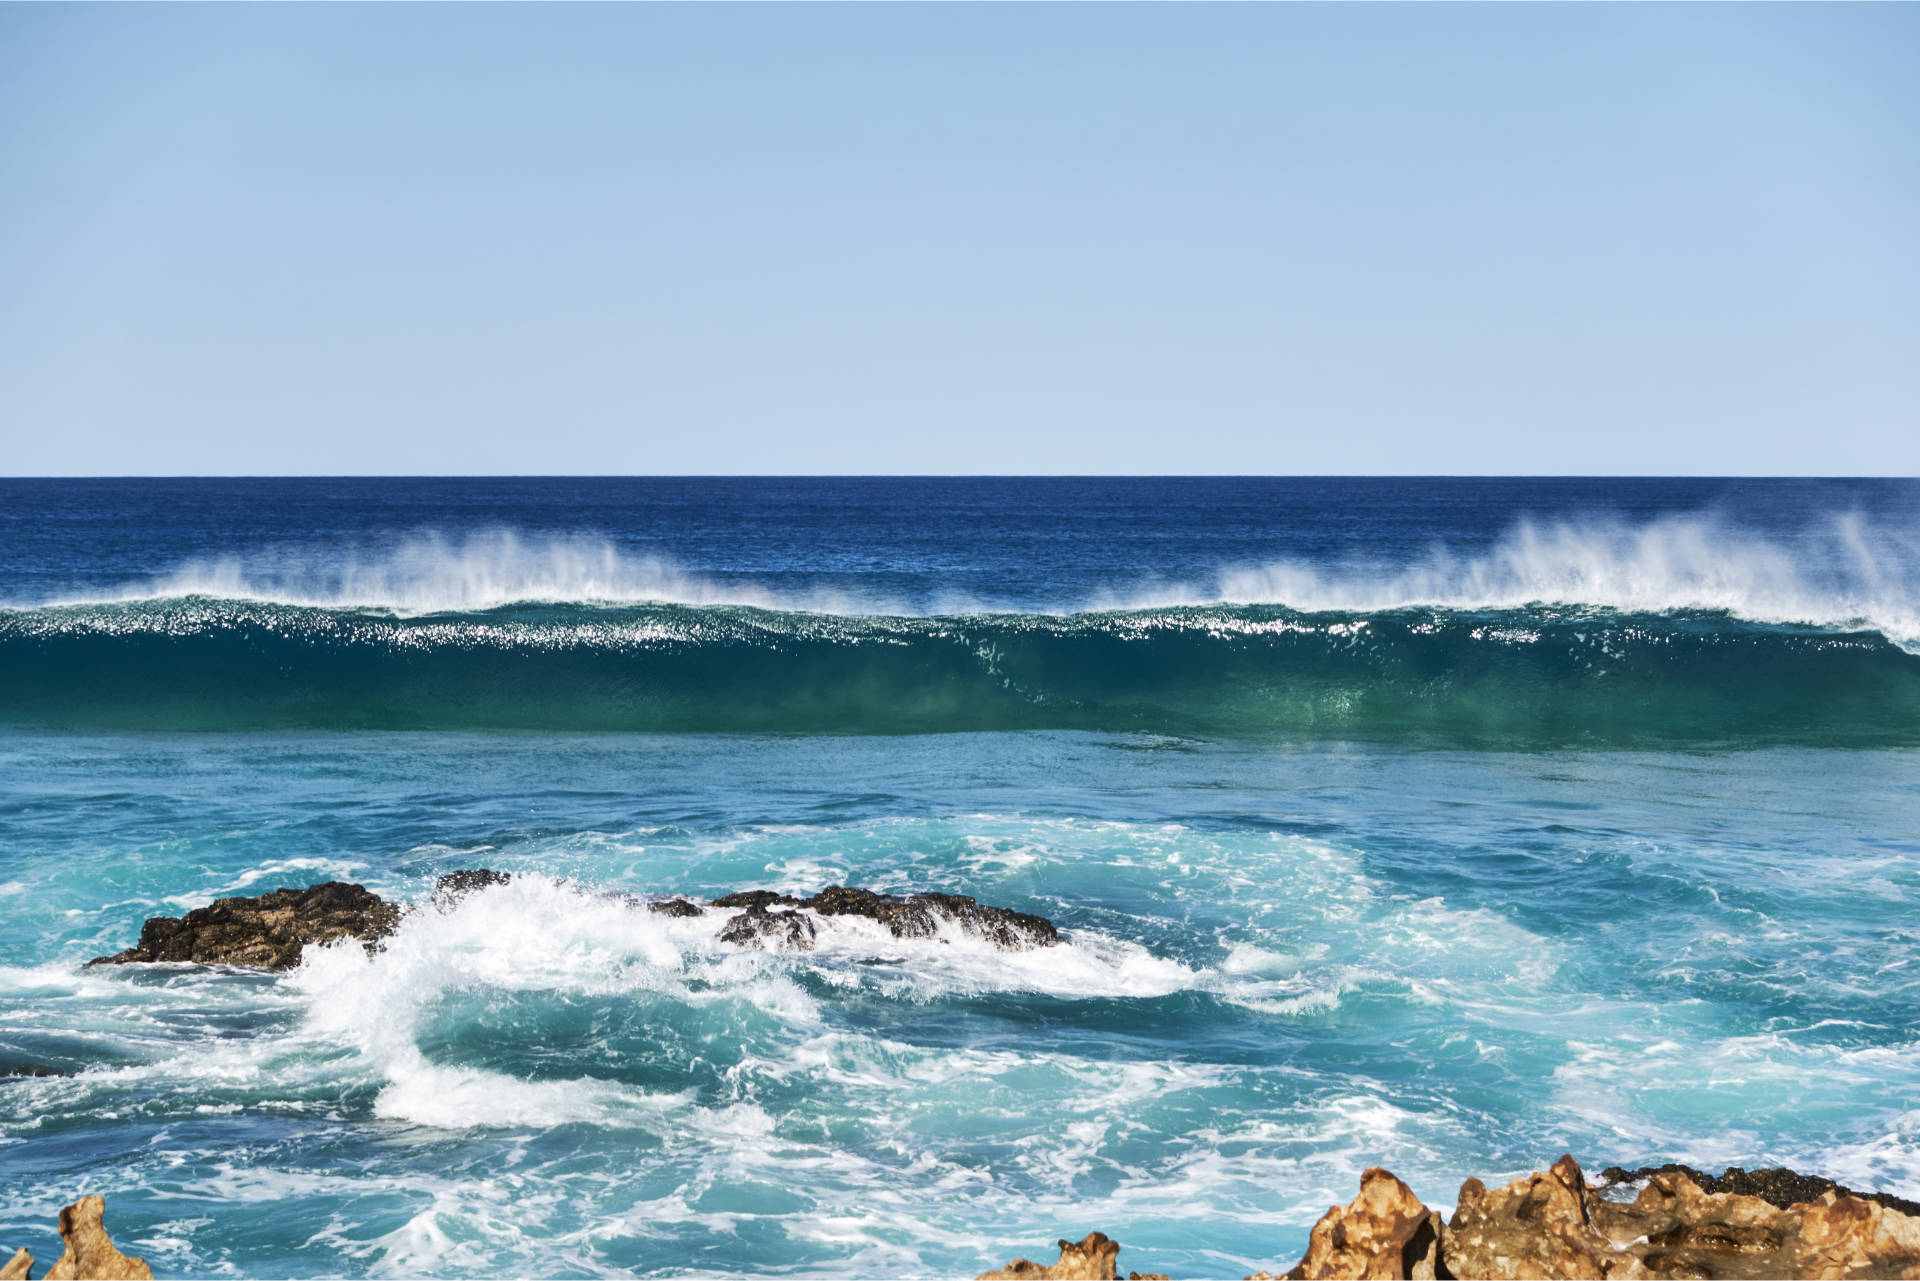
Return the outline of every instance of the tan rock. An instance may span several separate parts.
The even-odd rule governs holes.
[[[103,1227],[104,1203],[99,1196],[87,1196],[63,1209],[59,1217],[59,1230],[67,1248],[41,1281],[152,1281],[152,1272],[143,1259],[126,1256],[114,1246]]]
[[[1042,1265],[1023,1258],[1013,1261],[1006,1268],[982,1274],[977,1281],[1118,1281],[1117,1257],[1121,1246],[1101,1232],[1091,1232],[1080,1243],[1059,1240],[1060,1259],[1052,1265]]]
[[[1874,1202],[1830,1192],[1813,1201],[1781,1209],[1757,1197],[1707,1193],[1681,1174],[1655,1175],[1632,1204],[1599,1203],[1595,1221],[1616,1246],[1639,1262],[1648,1276],[1725,1278],[1729,1281],[1775,1277],[1831,1278],[1920,1276],[1920,1219]]]
[[[1306,1256],[1284,1276],[1292,1281],[1406,1281],[1412,1277],[1430,1281],[1436,1276],[1441,1228],[1440,1216],[1423,1204],[1402,1180],[1375,1166],[1362,1174],[1359,1194],[1346,1207],[1333,1206],[1313,1227]]]
[[[0,1268],[0,1281],[27,1281],[34,1259],[26,1248],[19,1248],[5,1266]]]
[[[1565,1155],[1546,1172],[1529,1175],[1490,1192],[1476,1177],[1466,1180],[1460,1191],[1455,1212],[1442,1234],[1441,1257],[1447,1271],[1456,1278],[1522,1278],[1537,1281],[1578,1278],[1645,1277],[1639,1260],[1619,1250],[1592,1221],[1596,1199],[1585,1183],[1584,1174],[1570,1155]]]

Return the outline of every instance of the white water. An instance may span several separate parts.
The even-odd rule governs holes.
[[[1870,628],[1904,645],[1920,644],[1920,535],[1848,514],[1805,531],[1790,542],[1708,516],[1667,517],[1636,525],[1613,521],[1519,522],[1486,551],[1463,555],[1438,542],[1416,561],[1321,564],[1298,559],[1222,567],[1203,580],[1132,588],[1118,585],[1045,608],[1050,613],[1223,604],[1284,606],[1305,611],[1365,612],[1409,607],[1512,608],[1544,603],[1635,611],[1718,610],[1755,621]],[[625,550],[593,534],[531,537],[500,529],[455,539],[423,533],[381,550],[267,551],[192,560],[153,578],[129,582],[103,595],[43,602],[64,605],[202,597],[318,607],[378,609],[404,615],[475,611],[522,603],[730,605],[820,613],[909,615],[919,612],[897,600],[821,590],[780,591],[746,582],[724,582],[685,571],[668,558]],[[1022,611],[1021,607],[946,593],[938,600],[944,612]]]

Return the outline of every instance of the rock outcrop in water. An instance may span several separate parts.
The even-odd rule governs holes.
[[[370,945],[392,933],[401,918],[401,906],[387,902],[358,884],[329,882],[301,890],[283,888],[262,896],[225,898],[180,917],[154,917],[145,922],[137,945],[118,954],[96,958],[91,964],[117,964],[137,962],[188,962],[282,969],[297,965],[305,945],[355,937]]]
[[[1443,1224],[1401,1181],[1377,1168],[1363,1174],[1360,1195],[1346,1207],[1333,1207],[1313,1228],[1306,1258],[1282,1276],[1300,1281],[1333,1278],[1725,1278],[1920,1278],[1920,1219],[1886,1203],[1898,1198],[1861,1198],[1825,1180],[1783,1171],[1731,1171],[1717,1179],[1682,1166],[1635,1172],[1611,1169],[1614,1183],[1647,1180],[1632,1202],[1609,1201],[1568,1155],[1548,1169],[1491,1190],[1475,1177],[1462,1184],[1453,1216]],[[1767,1188],[1774,1198],[1707,1189],[1718,1185]],[[1785,1198],[1819,1189],[1804,1201]]]
[[[841,886],[830,886],[808,899],[761,890],[738,892],[713,900],[713,907],[745,909],[722,929],[723,940],[761,946],[769,937],[796,948],[811,948],[816,930],[793,909],[804,909],[821,917],[860,916],[883,925],[894,938],[921,939],[937,936],[942,922],[950,922],[1004,950],[1022,950],[1055,945],[1061,941],[1052,922],[1043,917],[985,905],[968,896],[931,892],[900,896]]]
[[[282,969],[297,965],[305,945],[355,937],[372,948],[396,929],[407,906],[386,901],[357,884],[330,882],[301,890],[284,888],[262,896],[225,898],[180,917],[151,917],[144,925],[137,945],[117,954],[95,958],[90,964],[185,962]],[[805,899],[768,890],[737,891],[706,904],[684,897],[630,901],[653,912],[677,918],[701,917],[716,909],[733,911],[716,932],[719,940],[741,947],[790,951],[813,949],[822,919],[859,916],[882,924],[895,939],[923,939],[937,936],[943,924],[951,924],[1006,951],[1057,945],[1062,940],[1047,918],[978,903],[971,897],[942,893],[892,895],[833,885]],[[511,875],[483,868],[451,872],[437,879],[430,901],[444,910],[468,894],[509,882]]]
[[[66,1249],[39,1281],[152,1281],[152,1271],[143,1259],[125,1255],[114,1246],[103,1226],[104,1202],[99,1196],[87,1196],[64,1208],[59,1215],[58,1228]],[[28,1251],[22,1247],[0,1271],[0,1281],[28,1281],[34,1259]]]

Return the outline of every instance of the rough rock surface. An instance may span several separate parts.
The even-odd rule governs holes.
[[[732,917],[724,925],[717,936],[721,941],[740,946],[773,950],[810,950],[815,945],[816,931],[812,918],[796,910],[767,911],[764,907],[755,907]]]
[[[283,969],[296,965],[305,946],[350,937],[372,943],[394,932],[402,910],[355,883],[329,882],[301,890],[283,888],[261,896],[222,899],[179,917],[154,917],[144,923],[137,946],[117,954],[97,958],[90,964],[118,964],[134,962],[189,962]]]
[[[149,918],[135,947],[89,962],[95,964],[174,961],[284,969],[298,964],[304,945],[353,936],[371,945],[394,932],[404,909],[355,884],[330,882],[303,890],[281,889],[263,896],[226,898],[181,917]],[[707,905],[685,897],[627,899],[634,906],[672,917],[699,917],[713,908],[735,909],[719,930],[719,939],[742,947],[805,950],[814,947],[820,917],[857,916],[878,921],[896,938],[935,937],[942,922],[950,922],[1004,950],[1025,950],[1061,942],[1053,923],[1043,917],[980,904],[971,897],[936,892],[899,896],[832,885],[805,900],[767,889],[729,893]],[[436,880],[431,897],[436,906],[447,909],[465,895],[511,881],[511,875],[480,867],[447,873]]]
[[[29,1251],[24,1248],[19,1248],[4,1266],[0,1266],[0,1281],[27,1281],[34,1260]]]
[[[1062,1239],[1058,1243],[1060,1257],[1055,1264],[1042,1265],[1023,1258],[1015,1260],[1004,1268],[981,1274],[979,1281],[1118,1281],[1117,1259],[1121,1245],[1096,1230],[1077,1243]]]
[[[1829,1192],[1877,1203],[1905,1214],[1920,1217],[1920,1203],[1883,1192],[1870,1193],[1855,1191],[1832,1180],[1777,1167],[1767,1167],[1749,1171],[1740,1167],[1730,1167],[1717,1177],[1685,1165],[1671,1164],[1627,1170],[1615,1165],[1601,1171],[1601,1192],[1621,1184],[1641,1183],[1661,1174],[1681,1174],[1703,1191],[1757,1197],[1778,1208],[1814,1201]]]
[[[1612,1244],[1592,1221],[1594,1198],[1572,1156],[1564,1156],[1546,1172],[1529,1175],[1491,1191],[1477,1178],[1468,1178],[1459,1191],[1455,1212],[1442,1235],[1442,1262],[1454,1277],[1596,1278],[1625,1274],[1610,1270],[1609,1264],[1624,1266]]]
[[[496,885],[509,883],[512,875],[485,868],[458,870],[441,876],[436,880],[433,895],[434,902],[444,905],[449,904],[472,892]]]
[[[767,890],[738,891],[713,900],[713,907],[745,909],[726,923],[719,936],[722,940],[746,946],[777,945],[801,949],[811,948],[817,933],[811,921],[799,913],[800,908],[822,917],[857,916],[879,922],[895,938],[923,939],[937,936],[941,922],[950,922],[1004,950],[1022,950],[1055,945],[1061,941],[1053,924],[1043,917],[980,904],[972,897],[933,892],[899,896],[843,886],[830,886],[806,899]]]
[[[1828,1278],[1920,1276],[1920,1219],[1869,1201],[1828,1191],[1815,1200],[1783,1209],[1757,1197],[1705,1192],[1683,1174],[1656,1174],[1628,1206],[1599,1202],[1596,1219],[1627,1262],[1615,1265],[1608,1275],[1733,1278],[1814,1277]]]
[[[1359,1196],[1345,1207],[1333,1207],[1313,1228],[1306,1258],[1283,1276],[1300,1281],[1324,1278],[1627,1278],[1722,1278],[1733,1281],[1763,1278],[1920,1278],[1920,1216],[1907,1215],[1888,1198],[1858,1198],[1820,1178],[1780,1170],[1756,1172],[1777,1201],[1713,1188],[1755,1185],[1738,1169],[1717,1180],[1681,1166],[1651,1171],[1608,1171],[1615,1181],[1646,1182],[1633,1202],[1604,1200],[1570,1155],[1549,1168],[1490,1191],[1476,1178],[1462,1185],[1453,1218],[1444,1224],[1405,1184],[1381,1169],[1367,1170]],[[1261,1271],[1248,1281],[1279,1281],[1275,1274]],[[1787,1199],[1803,1189],[1814,1194],[1798,1201]]]
[[[1359,1194],[1344,1207],[1333,1206],[1312,1229],[1307,1255],[1284,1276],[1292,1281],[1326,1281],[1337,1278],[1377,1279],[1416,1278],[1430,1281],[1438,1275],[1441,1216],[1424,1205],[1406,1184],[1378,1166],[1363,1172]]]
[[[104,1201],[98,1196],[84,1197],[61,1211],[58,1224],[65,1246],[64,1252],[46,1273],[42,1281],[81,1281],[86,1278],[101,1281],[152,1281],[152,1272],[143,1259],[125,1255],[114,1246],[103,1227]],[[3,1275],[9,1278],[25,1278],[32,1259],[24,1249],[16,1254]]]
[[[896,938],[926,938],[937,934],[940,920],[952,921],[1004,950],[1025,950],[1060,943],[1059,935],[1050,921],[1043,917],[985,905],[968,896],[931,892],[901,897],[848,887],[830,886],[801,903],[822,916],[853,915],[866,917],[884,924]]]

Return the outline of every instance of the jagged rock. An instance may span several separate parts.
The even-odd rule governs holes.
[[[981,1274],[977,1281],[1118,1281],[1117,1257],[1121,1246],[1097,1230],[1076,1243],[1062,1239],[1058,1242],[1060,1259],[1052,1265],[1042,1265],[1023,1258],[1014,1260],[1005,1268]]]
[[[1655,1167],[1646,1167],[1630,1170],[1614,1165],[1601,1172],[1601,1190],[1622,1184],[1640,1183],[1662,1174],[1680,1174],[1705,1192],[1757,1197],[1782,1210],[1796,1204],[1812,1202],[1829,1192],[1873,1202],[1911,1216],[1920,1217],[1920,1203],[1883,1192],[1858,1192],[1824,1177],[1802,1174],[1779,1166],[1749,1170],[1731,1166],[1717,1177],[1685,1165],[1671,1163]]]
[[[1592,1222],[1593,1196],[1577,1163],[1568,1154],[1555,1163],[1549,1171],[1526,1176],[1492,1192],[1477,1178],[1470,1178],[1461,1186],[1454,1215],[1442,1235],[1442,1261],[1454,1277],[1603,1278],[1620,1273],[1609,1270],[1624,1264],[1619,1253]]]
[[[923,893],[906,896],[887,895],[848,887],[830,886],[799,904],[823,916],[847,915],[862,916],[884,924],[895,938],[927,938],[937,934],[939,920],[953,921],[1004,950],[1023,950],[1060,943],[1054,924],[1043,917],[980,904],[971,897],[941,893]]]
[[[103,1227],[104,1203],[99,1196],[87,1196],[64,1208],[59,1215],[59,1230],[66,1248],[41,1281],[152,1281],[152,1272],[143,1259],[125,1255],[114,1246]]]
[[[1780,1208],[1756,1196],[1706,1192],[1683,1174],[1672,1172],[1653,1176],[1634,1202],[1624,1205],[1599,1202],[1595,1219],[1612,1243],[1642,1269],[1618,1268],[1612,1275],[1718,1278],[1920,1276],[1920,1219],[1876,1203],[1828,1191],[1815,1200]]]
[[[1463,1185],[1455,1215],[1441,1234],[1441,1263],[1455,1277],[1626,1278],[1783,1278],[1920,1277],[1920,1219],[1885,1205],[1828,1190],[1811,1201],[1779,1206],[1759,1197],[1704,1190],[1688,1170],[1656,1171],[1632,1203],[1610,1202],[1595,1195],[1574,1159],[1564,1155],[1547,1173],[1530,1175],[1491,1193],[1475,1178]],[[1783,1197],[1810,1178],[1786,1172],[1770,1184]]]
[[[700,904],[685,898],[670,898],[650,901],[646,905],[651,912],[677,918],[696,917],[703,915],[705,910]]]
[[[96,958],[89,964],[120,964],[138,962],[189,962],[283,969],[296,965],[305,946],[349,937],[372,943],[394,932],[401,910],[356,883],[329,882],[301,890],[283,888],[261,896],[222,899],[179,918],[155,917],[144,923],[138,945],[120,953]]]
[[[815,945],[816,929],[811,918],[795,910],[770,911],[760,908],[741,913],[729,919],[718,934],[719,940],[740,946],[765,949],[811,950]]]
[[[1362,1174],[1359,1194],[1345,1207],[1333,1206],[1312,1229],[1307,1255],[1284,1276],[1290,1281],[1383,1281],[1396,1278],[1432,1281],[1439,1273],[1440,1236],[1443,1226],[1440,1215],[1423,1204],[1402,1180],[1375,1166]]]
[[[511,874],[485,868],[457,870],[443,875],[436,880],[432,896],[436,903],[445,906],[472,892],[511,881]]]
[[[0,1267],[0,1281],[27,1281],[34,1259],[27,1249],[19,1248],[4,1267]]]

